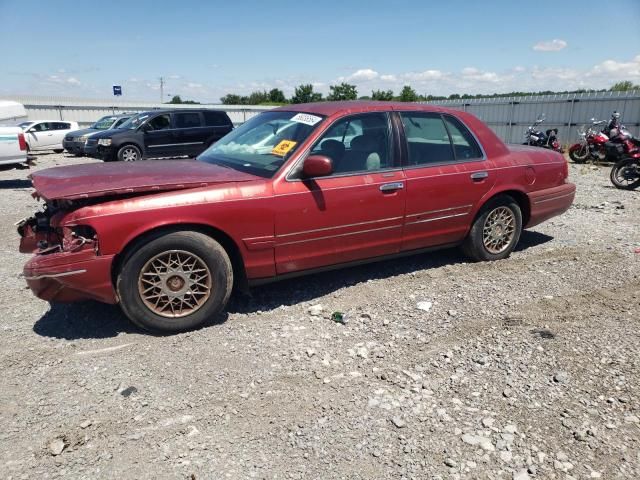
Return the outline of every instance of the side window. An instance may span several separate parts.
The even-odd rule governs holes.
[[[231,122],[225,112],[208,110],[203,112],[206,126],[227,126],[231,124]]]
[[[36,132],[41,132],[48,131],[52,130],[51,125],[51,123],[43,122],[37,124],[32,127]]]
[[[62,122],[57,122],[53,124],[53,129],[58,130],[69,130],[71,127],[72,126],[68,123]]]
[[[162,130],[170,128],[170,114],[162,114],[157,116],[150,120],[147,124],[150,130],[154,131],[155,130]]]
[[[455,159],[448,132],[440,115],[439,114],[412,112],[405,112],[400,114],[404,128],[407,143],[408,161],[409,166],[422,165],[452,161]]]
[[[125,117],[125,118],[118,119],[111,128],[119,128],[120,126],[121,125],[129,119]]]
[[[465,126],[458,120],[454,117],[447,115],[443,116],[447,128],[451,138],[457,160],[473,159],[482,158],[482,152],[479,146],[473,136]]]
[[[335,174],[355,172],[364,172],[385,169],[393,166],[391,151],[390,131],[387,114],[380,112],[353,116],[342,119],[333,124],[311,150],[311,154],[324,155],[332,159]]]
[[[175,124],[175,128],[191,128],[200,127],[201,123],[200,114],[197,112],[188,112],[184,113],[174,113]]]

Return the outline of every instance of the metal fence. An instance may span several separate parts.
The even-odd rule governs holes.
[[[621,113],[622,123],[627,126],[634,136],[640,137],[640,90],[624,92],[601,92],[518,97],[447,100],[428,102],[427,103],[470,112],[478,117],[490,126],[500,138],[509,143],[520,143],[524,141],[524,130],[543,112],[546,117],[542,129],[559,128],[559,141],[564,144],[571,143],[577,139],[577,127],[589,122],[591,118],[608,120],[615,109]],[[268,106],[223,105],[179,105],[124,101],[112,99],[91,100],[75,98],[28,96],[10,96],[3,99],[16,101],[24,105],[30,119],[55,119],[77,121],[81,126],[86,126],[103,116],[112,114],[174,108],[208,108],[226,111],[235,125],[240,124],[261,112],[273,108]]]
[[[601,120],[608,120],[614,110],[620,112],[622,122],[634,136],[640,137],[640,90],[623,92],[597,92],[578,94],[567,94],[515,97],[449,100],[435,101],[426,103],[447,107],[472,113],[489,125],[500,138],[509,143],[524,143],[524,133],[527,127],[533,123],[540,114],[544,113],[546,117],[541,129],[559,128],[559,141],[564,144],[571,143],[577,140],[577,127],[589,122],[592,117]]]
[[[228,105],[182,104],[166,104],[139,102],[120,101],[113,99],[102,99],[96,100],[65,97],[15,96],[6,96],[1,98],[18,102],[25,106],[29,120],[37,120],[42,119],[76,121],[82,126],[88,126],[103,116],[124,113],[136,113],[146,111],[162,109],[181,109],[204,108],[222,110],[226,112],[234,124],[240,124],[261,112],[273,108],[262,106]]]

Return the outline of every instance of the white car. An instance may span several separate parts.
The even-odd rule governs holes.
[[[42,120],[38,121],[31,121],[18,124],[24,131],[28,149],[31,151],[52,150],[57,153],[63,153],[63,139],[67,133],[80,129],[77,122],[53,120]]]
[[[23,105],[16,102],[0,100],[0,165],[16,164],[25,163],[27,160],[27,148],[24,131],[15,124],[27,118],[26,111]]]

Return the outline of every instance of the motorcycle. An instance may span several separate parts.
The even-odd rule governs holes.
[[[605,120],[599,121],[592,118],[591,123],[581,126],[578,130],[580,141],[569,148],[569,156],[576,163],[584,163],[589,160],[602,162],[605,161],[614,163],[629,156],[633,157],[640,153],[640,144],[622,124],[616,132],[616,135],[611,139],[597,127],[607,123]]]
[[[634,189],[640,186],[640,156],[639,154],[636,158],[631,157],[625,158],[617,162],[613,167],[610,174],[610,180],[616,188],[628,190]]]
[[[537,120],[530,126],[529,126],[525,132],[525,145],[535,146],[550,149],[562,153],[562,149],[557,138],[558,130],[557,128],[549,129],[544,132],[535,128],[543,122],[545,118],[543,114],[537,118]]]

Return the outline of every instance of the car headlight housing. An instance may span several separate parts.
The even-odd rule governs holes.
[[[104,138],[106,139],[99,139],[98,141],[98,145],[106,146],[110,146],[112,142],[113,141],[109,138]]]

